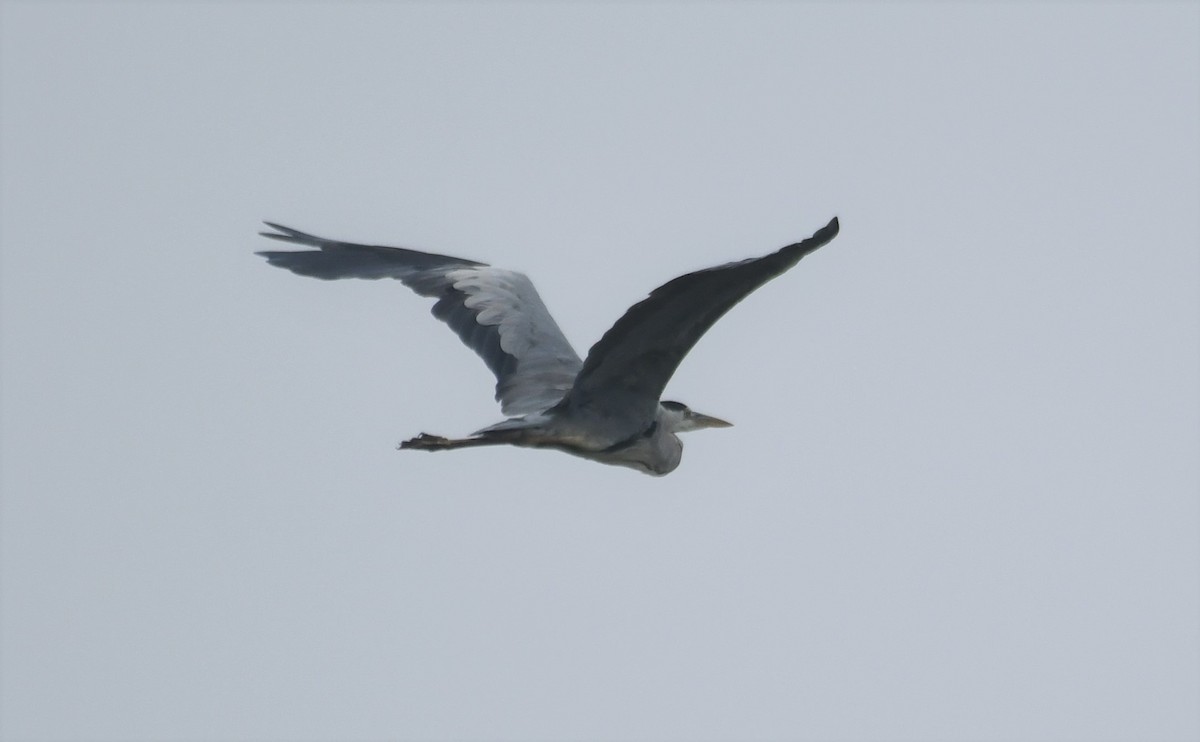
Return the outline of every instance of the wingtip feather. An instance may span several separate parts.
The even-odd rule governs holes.
[[[265,237],[273,239],[286,240],[297,234],[297,231],[279,224],[265,220],[262,222],[275,232],[263,231],[258,232],[259,235]]]
[[[799,244],[807,246],[804,250],[805,255],[828,243],[837,236],[840,230],[840,223],[838,217],[834,216],[827,225],[816,231],[812,236],[805,240]]]

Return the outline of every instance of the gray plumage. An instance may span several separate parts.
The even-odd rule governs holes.
[[[346,278],[395,278],[421,295],[437,299],[431,311],[483,359],[497,379],[496,397],[508,419],[460,440],[425,434],[401,443],[401,448],[435,450],[501,444],[557,449],[600,462],[628,466],[656,475],[665,475],[678,466],[683,447],[675,433],[730,424],[696,412],[679,403],[659,401],[665,386],[688,351],[721,316],[758,287],[794,266],[801,258],[832,240],[840,228],[836,218],[811,237],[765,256],[693,272],[669,281],[628,310],[580,360],[525,274],[498,269],[476,261],[400,248],[357,244],[325,239],[267,221],[274,232],[261,232],[265,237],[311,247],[317,250],[259,252],[269,263],[302,275],[328,280]]]

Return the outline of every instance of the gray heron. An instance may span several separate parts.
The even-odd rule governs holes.
[[[270,222],[265,237],[316,249],[299,251],[261,251],[269,264],[318,279],[397,279],[421,296],[435,298],[432,315],[449,325],[464,343],[482,358],[497,379],[495,396],[508,419],[456,440],[423,433],[400,444],[398,448],[432,451],[501,444],[558,450],[602,463],[625,466],[659,477],[678,467],[683,451],[677,433],[731,425],[726,421],[694,411],[684,404],[660,399],[666,385],[685,355],[716,321],[750,293],[835,237],[840,229],[837,217],[809,238],[762,257],[743,260],[689,273],[671,280],[629,309],[580,360],[525,274],[496,268],[481,262],[402,248],[356,244],[322,238]]]

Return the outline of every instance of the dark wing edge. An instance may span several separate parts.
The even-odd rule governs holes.
[[[793,267],[799,260],[831,241],[840,231],[839,221],[835,216],[828,224],[803,241],[786,246],[766,256],[704,269],[678,277],[654,290],[646,299],[630,307],[590,350],[572,388],[561,404],[587,407],[602,401],[607,415],[617,414],[636,430],[654,420],[657,404],[666,385],[682,360],[704,333],[735,305],[759,287]]]
[[[259,235],[275,240],[317,248],[319,251],[260,251],[255,253],[266,258],[269,264],[290,270],[297,274],[327,280],[346,278],[374,279],[389,278],[400,280],[421,295],[435,297],[441,294],[444,287],[440,282],[423,280],[421,274],[427,271],[460,267],[479,267],[487,265],[477,261],[396,247],[369,245],[346,242],[319,237],[271,222],[264,222],[276,232],[261,231]]]

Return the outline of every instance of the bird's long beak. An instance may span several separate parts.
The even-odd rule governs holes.
[[[693,412],[691,421],[696,429],[711,428],[718,428],[731,427],[733,424],[722,419],[700,413]]]

